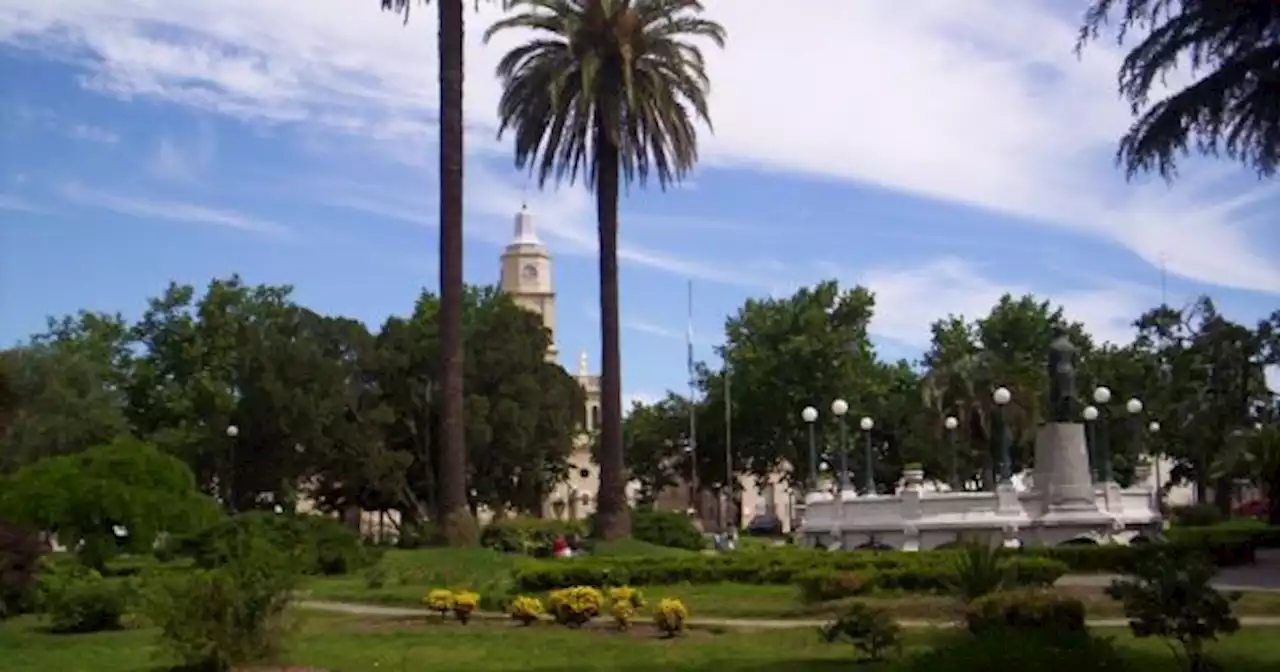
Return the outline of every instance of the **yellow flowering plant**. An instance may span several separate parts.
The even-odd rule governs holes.
[[[428,609],[440,613],[442,617],[454,608],[454,595],[452,591],[445,589],[436,589],[430,591],[424,600]]]
[[[603,596],[598,589],[588,586],[576,586],[551,592],[548,599],[549,605],[557,623],[563,624],[572,627],[579,627],[600,614],[603,601]]]
[[[613,587],[609,591],[610,602],[616,603],[628,603],[636,610],[642,609],[645,605],[645,603],[642,592],[635,588],[627,586]]]
[[[519,596],[512,601],[508,608],[508,612],[512,619],[526,626],[530,625],[539,619],[540,615],[544,612],[544,607],[542,603],[538,598],[530,596]]]
[[[471,591],[460,591],[453,594],[453,605],[452,609],[457,619],[464,625],[469,622],[471,616],[478,606],[480,598],[479,594]]]
[[[654,613],[654,621],[656,626],[669,637],[673,637],[684,630],[688,617],[688,610],[680,600],[668,598],[660,600]]]

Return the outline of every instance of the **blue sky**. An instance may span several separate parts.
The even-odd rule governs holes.
[[[1075,22],[1061,3],[807,1],[806,11],[779,16],[775,0],[709,0],[709,12],[731,35],[727,50],[709,55],[715,135],[704,133],[702,162],[689,183],[669,192],[635,189],[623,204],[624,390],[646,399],[684,385],[685,283],[695,282],[694,328],[699,356],[709,358],[725,317],[749,297],[782,294],[827,277],[870,286],[878,296],[875,339],[885,357],[916,356],[927,343],[929,322],[949,312],[979,316],[1004,292],[1032,292],[1059,302],[1103,339],[1127,340],[1132,317],[1160,301],[1160,265],[1166,266],[1171,303],[1209,292],[1233,318],[1252,321],[1280,306],[1280,230],[1264,221],[1280,209],[1280,182],[1261,182],[1231,164],[1193,160],[1175,185],[1145,180],[1127,185],[1111,163],[1112,147],[1129,118],[1114,94],[1115,49],[1100,43],[1079,60],[1071,52]],[[407,27],[368,1],[265,2],[246,0],[69,0],[48,4],[0,0],[0,342],[12,343],[41,328],[46,316],[86,308],[135,315],[171,280],[198,284],[238,271],[250,282],[293,284],[298,300],[316,309],[378,322],[409,309],[419,288],[435,286],[434,16],[419,10]],[[482,45],[477,37],[496,14],[484,7],[468,24],[467,279],[491,284],[516,210],[525,199],[556,259],[560,351],[571,369],[582,349],[599,362],[592,199],[580,186],[540,191],[511,167],[510,146],[494,137],[495,61],[518,35]]]

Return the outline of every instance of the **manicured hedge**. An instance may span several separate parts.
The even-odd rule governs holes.
[[[821,602],[858,596],[877,590],[900,591],[919,593],[947,593],[954,583],[957,572],[953,564],[935,558],[912,565],[891,569],[867,569],[852,571],[836,569],[821,569],[809,570],[798,575],[795,581],[799,586],[804,600],[812,602]],[[1045,558],[1012,556],[1003,561],[1008,586],[1022,588],[1050,586],[1069,570],[1065,563]]]
[[[1260,548],[1271,549],[1280,547],[1280,527],[1267,526],[1264,522],[1253,520],[1232,520],[1209,526],[1175,527],[1168,531],[1168,536],[1171,541],[1196,545],[1207,545],[1248,543],[1255,549]]]
[[[758,551],[684,557],[593,557],[529,562],[517,568],[514,579],[518,589],[533,592],[573,586],[652,585],[684,583],[794,584],[803,573],[819,570],[842,572],[875,571],[879,583],[910,591],[909,585],[933,586],[949,569],[957,551],[904,552],[892,551],[830,552],[805,548],[785,547]],[[1067,546],[1022,550],[1015,556],[1021,560],[1051,560],[1055,563],[1017,565],[1033,572],[1052,573],[1060,562],[1069,572],[1127,573],[1142,554],[1142,546]],[[1256,545],[1250,536],[1213,532],[1187,532],[1196,528],[1185,528],[1166,545],[1183,552],[1208,555],[1220,567],[1252,562]]]
[[[584,521],[565,521],[549,519],[525,518],[521,517],[494,521],[485,527],[481,533],[480,542],[483,547],[506,553],[522,554],[537,557],[547,557],[551,555],[554,541],[557,537],[585,536],[589,529]]]

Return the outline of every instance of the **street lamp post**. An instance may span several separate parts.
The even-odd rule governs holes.
[[[957,490],[961,489],[958,470],[958,460],[954,434],[958,424],[957,418],[953,416],[947,416],[944,420],[943,424],[946,443],[950,459],[950,480],[952,489]]]
[[[872,418],[864,416],[860,421],[860,427],[865,435],[865,453],[864,457],[865,461],[864,467],[866,471],[865,482],[865,491],[868,496],[875,494],[874,463],[871,432],[874,427],[874,422]]]
[[[1091,467],[1091,474],[1092,480],[1095,484],[1100,481],[1100,466],[1097,451],[1096,428],[1096,424],[1099,414],[1098,409],[1092,405],[1088,405],[1082,411],[1082,416],[1086,423],[1086,440],[1089,460]]]
[[[1156,502],[1158,509],[1163,503],[1163,491],[1161,477],[1161,454],[1159,440],[1156,438],[1160,432],[1161,426],[1158,421],[1153,420],[1148,423],[1147,428],[1152,437],[1153,448],[1152,455],[1154,478]]]
[[[1141,459],[1143,452],[1143,429],[1140,416],[1144,407],[1143,402],[1139,399],[1135,397],[1129,399],[1124,406],[1129,418],[1128,421],[1133,442],[1132,453],[1135,459]]]
[[[831,402],[831,411],[838,420],[840,427],[840,441],[838,467],[839,473],[838,477],[839,489],[841,493],[850,488],[848,461],[848,435],[845,417],[849,409],[848,403],[844,399],[838,398]]]
[[[1012,467],[1009,442],[1006,427],[1005,408],[1011,400],[1011,393],[1006,387],[999,387],[993,393],[992,399],[997,408],[996,418],[998,422],[999,430],[995,437],[999,443],[1000,465],[1001,470],[1000,477],[1002,482],[1010,482],[1012,474]]]
[[[229,440],[229,454],[227,474],[227,504],[228,510],[234,514],[236,510],[234,478],[236,463],[236,441],[239,431],[237,425],[231,424],[226,427],[225,433]]]
[[[1096,451],[1100,462],[1099,467],[1099,472],[1103,483],[1110,483],[1112,479],[1111,457],[1108,442],[1108,433],[1106,425],[1107,414],[1106,409],[1112,398],[1112,393],[1110,389],[1104,386],[1098,386],[1093,393],[1093,399],[1097,407],[1101,422],[1095,432],[1095,439],[1097,443]]]
[[[807,490],[812,491],[817,489],[818,485],[818,469],[816,448],[815,427],[815,423],[818,418],[819,414],[816,408],[809,406],[801,410],[801,418],[806,423],[808,430],[809,481],[809,485]]]

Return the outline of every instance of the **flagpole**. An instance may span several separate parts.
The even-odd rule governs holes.
[[[688,446],[690,461],[690,508],[698,515],[697,499],[698,489],[696,419],[696,393],[694,369],[693,322],[693,283],[690,279],[687,284],[687,306],[686,359],[689,390],[689,437]]]

